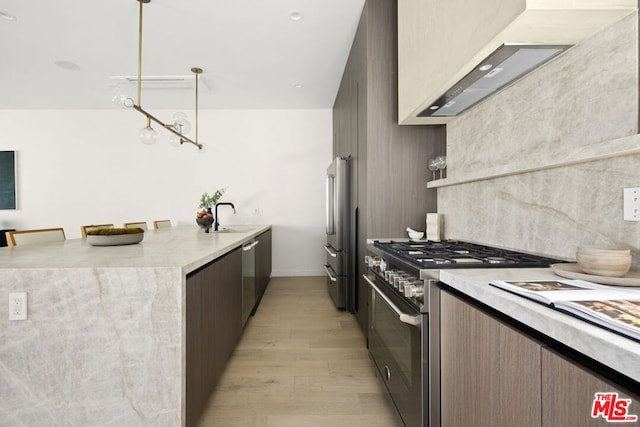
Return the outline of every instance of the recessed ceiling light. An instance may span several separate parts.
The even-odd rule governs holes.
[[[304,85],[299,83],[298,84],[294,84],[293,87],[297,89],[300,89],[304,87]]]
[[[17,20],[16,16],[9,13],[8,12],[0,11],[0,18],[1,18],[8,21],[15,21]]]
[[[479,67],[480,72],[481,71],[486,71],[492,68],[494,66],[491,64],[485,64]]]
[[[298,21],[302,19],[303,17],[302,13],[294,10],[289,13],[289,18],[293,21]]]
[[[63,69],[71,71],[77,71],[82,70],[80,66],[72,62],[63,60],[59,60],[54,62],[55,65]]]

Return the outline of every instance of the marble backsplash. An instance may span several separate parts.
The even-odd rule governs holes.
[[[630,246],[634,255],[634,269],[640,268],[640,222],[623,221],[623,187],[640,187],[640,154],[629,151],[621,156],[612,148],[611,157],[606,159],[608,142],[638,134],[638,14],[634,13],[575,47],[561,57],[526,77],[447,125],[448,175],[455,184],[438,188],[438,212],[444,215],[445,237],[470,240],[573,259],[577,246],[583,244]],[[559,156],[567,156],[560,161],[566,162],[596,143],[600,156],[592,161],[580,159],[582,163],[553,167]],[[511,175],[465,182],[465,175],[478,175],[478,170],[484,170],[488,178],[496,168],[510,171]]]
[[[640,186],[640,155],[632,155],[569,166],[452,186],[438,189],[438,210],[444,214],[445,234],[447,238],[464,239],[545,254],[558,257],[573,259],[578,245],[619,245],[631,248],[637,270],[640,258],[640,222],[623,221],[623,202],[622,191],[623,187]]]

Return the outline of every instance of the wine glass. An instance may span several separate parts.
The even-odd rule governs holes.
[[[446,167],[446,156],[439,156],[435,158],[436,164],[439,171],[439,178],[442,179],[443,177],[443,171]]]
[[[437,179],[436,178],[436,170],[438,170],[438,164],[436,160],[438,159],[434,158],[433,159],[429,159],[428,164],[428,168],[431,172],[432,171],[433,176],[433,180]]]

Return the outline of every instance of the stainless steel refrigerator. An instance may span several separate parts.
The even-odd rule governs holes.
[[[324,267],[327,275],[326,280],[329,292],[337,308],[344,308],[351,312],[355,311],[355,285],[351,277],[349,246],[350,226],[350,162],[348,158],[341,158],[337,157],[331,164],[327,170],[326,183],[326,229],[327,241],[325,248],[327,261]]]

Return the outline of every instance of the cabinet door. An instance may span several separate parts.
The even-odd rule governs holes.
[[[218,364],[214,379],[217,382],[242,332],[242,249],[238,248],[226,255],[216,263],[219,267],[216,273],[217,277],[215,291],[215,302],[212,307],[214,318],[213,322],[215,330],[214,334],[216,363]]]
[[[601,415],[596,418],[591,417],[596,393],[618,393],[617,400],[624,399],[632,399],[631,403],[627,407],[626,414],[640,416],[640,397],[630,395],[563,357],[545,348],[542,352],[542,427],[549,427],[559,426],[568,427],[583,427],[608,426],[612,425],[604,416],[608,412],[604,403],[602,407]],[[622,423],[622,425],[640,425],[640,417],[636,423]]]
[[[258,244],[256,247],[256,309],[265,291],[271,275],[272,267],[272,237],[271,230],[268,230],[257,237]]]
[[[441,297],[441,338],[441,427],[484,427],[540,426],[540,345],[534,341],[475,307],[443,290]]]
[[[186,286],[186,426],[195,426],[209,399],[242,332],[242,258],[241,249],[239,248],[216,260],[187,277]]]

